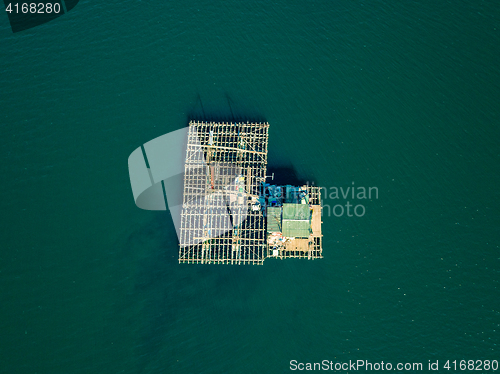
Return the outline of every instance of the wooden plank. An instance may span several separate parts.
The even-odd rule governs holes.
[[[315,236],[321,236],[321,223],[322,225],[321,217],[321,206],[319,205],[312,205],[313,212],[311,221],[312,235]]]

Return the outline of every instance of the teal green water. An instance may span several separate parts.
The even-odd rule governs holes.
[[[413,2],[291,1],[199,2],[82,1],[69,14],[40,27],[12,35],[6,15],[0,15],[1,222],[0,283],[0,373],[289,373],[289,362],[368,360],[372,362],[420,362],[471,359],[500,359],[500,193],[500,115],[500,5],[494,1]],[[231,109],[236,116],[263,116],[270,122],[269,165],[293,165],[299,177],[325,187],[377,186],[379,199],[352,201],[367,208],[364,217],[324,216],[324,260],[266,260],[263,266],[190,266],[177,264],[177,242],[169,214],[138,210],[133,203],[126,160],[133,149],[153,138],[185,126],[190,115],[228,116]],[[345,204],[345,200],[324,199],[325,204]]]

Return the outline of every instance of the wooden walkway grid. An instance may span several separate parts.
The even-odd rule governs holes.
[[[181,215],[179,263],[258,264],[262,264],[267,255],[267,248],[265,228],[265,219],[261,210],[256,211],[249,209],[249,203],[252,197],[259,197],[262,183],[265,179],[267,165],[268,123],[191,121],[189,124],[184,181],[183,209]]]

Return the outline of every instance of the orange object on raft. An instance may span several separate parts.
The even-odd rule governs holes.
[[[211,188],[214,189],[214,166],[212,165],[210,165],[211,182]]]

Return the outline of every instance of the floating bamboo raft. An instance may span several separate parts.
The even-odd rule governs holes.
[[[218,122],[190,121],[189,126],[186,154],[180,234],[179,263],[216,264],[262,264],[266,257],[276,257],[280,258],[295,257],[313,259],[322,257],[321,210],[321,200],[319,188],[305,185],[301,190],[307,198],[310,211],[308,236],[300,238],[289,238],[271,246],[269,239],[271,235],[266,229],[267,221],[268,193],[266,194],[266,181],[268,134],[269,124],[265,122]]]

